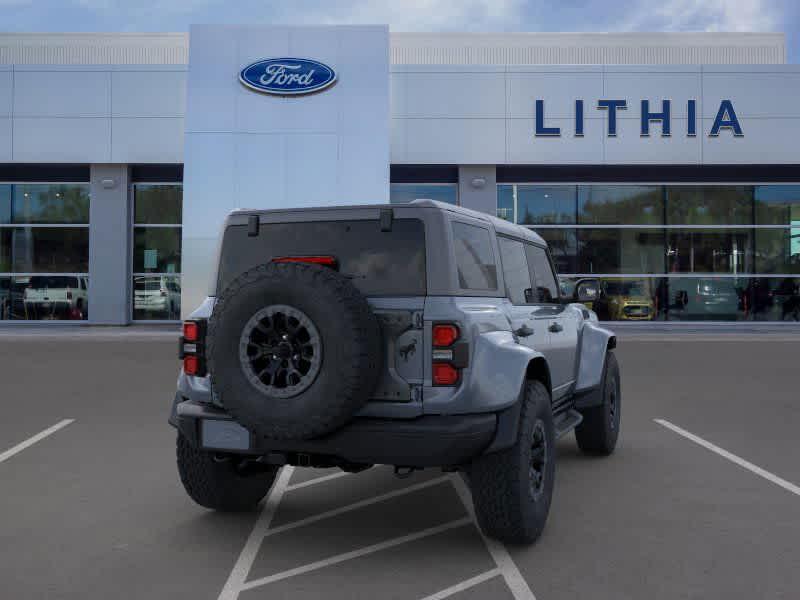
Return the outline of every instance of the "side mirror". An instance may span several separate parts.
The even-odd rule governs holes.
[[[584,303],[593,302],[599,298],[600,282],[596,279],[582,279],[576,282],[574,293],[573,295],[574,301]]]

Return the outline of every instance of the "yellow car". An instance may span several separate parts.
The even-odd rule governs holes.
[[[635,320],[640,321],[653,320],[655,316],[655,305],[653,299],[653,294],[650,281],[643,279],[614,278],[601,281],[600,296],[593,304],[593,308],[601,320]]]

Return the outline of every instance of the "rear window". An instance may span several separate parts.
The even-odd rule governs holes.
[[[61,276],[32,276],[30,279],[29,287],[36,289],[51,288],[78,288],[78,279],[73,277]]]
[[[261,224],[259,236],[248,237],[246,225],[229,226],[224,234],[218,278],[218,292],[224,290],[237,276],[250,269],[278,257],[295,256],[332,255],[338,260],[339,272],[349,277],[360,291],[367,296],[426,295],[425,242],[424,224],[418,219],[394,219],[391,231],[381,232],[379,220],[327,221],[300,223]]]

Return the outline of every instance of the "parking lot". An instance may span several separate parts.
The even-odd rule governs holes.
[[[175,433],[166,422],[178,367],[175,332],[131,330],[48,334],[0,331],[0,598],[140,598],[309,599],[529,598],[552,599],[800,598],[800,453],[799,334],[707,334],[621,335],[618,352],[623,378],[622,436],[616,453],[610,458],[588,458],[578,453],[572,435],[560,440],[555,493],[547,529],[535,547],[508,547],[483,538],[473,522],[467,491],[459,477],[431,470],[398,480],[386,466],[347,476],[334,470],[285,469],[259,512],[234,515],[213,514],[193,504],[182,490],[175,468]]]

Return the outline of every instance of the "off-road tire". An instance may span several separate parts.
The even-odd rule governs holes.
[[[213,388],[227,411],[240,423],[258,435],[274,439],[309,439],[331,432],[345,423],[369,399],[377,384],[383,362],[383,347],[380,326],[366,299],[348,278],[327,267],[298,263],[268,263],[254,268],[237,277],[219,296],[208,324],[207,343],[207,360]],[[287,306],[300,311],[311,320],[321,339],[321,366],[309,388],[291,397],[273,396],[258,388],[247,378],[239,354],[240,338],[247,322],[262,308],[275,305]]]
[[[605,456],[612,454],[616,446],[620,429],[621,409],[621,394],[620,375],[618,363],[613,352],[608,351],[605,358],[605,362],[601,386],[602,404],[581,410],[583,421],[575,428],[575,434],[578,446],[584,453],[592,455]]]
[[[238,461],[235,456],[226,458],[217,456],[212,452],[200,450],[191,445],[182,435],[178,433],[176,446],[177,464],[181,480],[187,493],[197,504],[210,509],[226,512],[235,512],[251,510],[263,499],[273,484],[280,467],[274,466],[263,466],[256,472],[243,473],[237,470]]]
[[[471,490],[478,524],[486,535],[511,544],[530,544],[537,540],[543,531],[549,511],[555,479],[555,429],[553,420],[550,395],[547,389],[540,381],[526,381],[517,439],[513,447],[479,457],[467,468],[466,477]],[[546,451],[546,460],[544,464],[544,480],[539,494],[535,496],[531,488],[531,448],[534,432],[539,426],[543,432]]]

